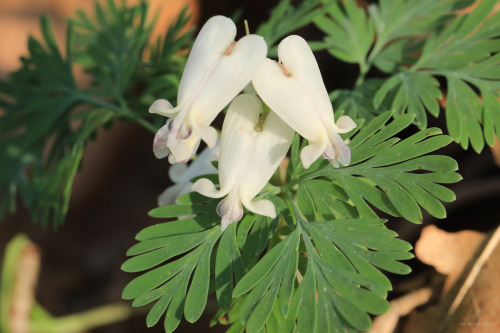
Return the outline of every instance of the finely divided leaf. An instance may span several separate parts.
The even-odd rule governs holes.
[[[353,63],[357,63],[364,67],[366,56],[372,45],[374,37],[374,31],[372,22],[368,19],[364,9],[359,7],[354,0],[348,0],[341,3],[333,2],[325,4],[327,16],[318,16],[314,21],[317,27],[323,31],[326,35],[324,41],[327,50],[334,56],[345,62]]]
[[[480,2],[470,13],[457,16],[446,26],[427,37],[416,58],[411,62],[403,64],[404,60],[399,59],[401,67],[393,66],[393,70],[399,70],[382,85],[376,94],[373,102],[375,107],[380,106],[382,102],[387,103],[398,112],[412,113],[416,115],[416,124],[422,129],[427,127],[426,110],[436,117],[440,111],[436,100],[442,99],[439,84],[435,77],[440,76],[446,79],[445,109],[447,128],[450,135],[466,150],[470,144],[476,152],[482,151],[485,142],[492,146],[496,137],[500,134],[500,118],[498,111],[500,93],[498,89],[500,82],[500,43],[498,39],[500,35],[500,12],[492,13],[497,0],[486,0]],[[435,1],[427,7],[439,6],[446,8],[446,1]],[[407,2],[414,3],[415,8],[424,5],[427,1]],[[391,10],[401,5],[403,1],[394,6],[390,6]],[[383,28],[391,30],[390,26]]]
[[[199,319],[206,305],[209,289],[211,271],[210,264],[214,247],[222,233],[219,226],[220,218],[215,214],[216,206],[212,199],[205,202],[193,205],[187,204],[160,207],[151,211],[150,215],[161,218],[170,217],[182,217],[187,214],[188,218],[160,224],[147,228],[140,232],[137,237],[141,242],[130,248],[127,254],[133,256],[123,264],[122,269],[129,272],[137,272],[152,269],[131,281],[125,288],[123,292],[123,299],[134,299],[133,306],[141,306],[156,301],[155,305],[151,309],[146,320],[148,326],[155,325],[165,312],[165,332],[173,332],[179,324],[183,313],[186,320],[193,322]],[[234,235],[234,224],[226,233],[222,247],[226,247],[228,235]],[[234,249],[229,249],[229,255],[235,256]],[[240,275],[242,275],[241,266],[238,266]],[[189,201],[186,197],[183,202]],[[193,194],[195,201],[197,196]]]
[[[325,175],[338,182],[352,201],[361,217],[377,217],[365,200],[377,208],[393,216],[401,216],[411,222],[419,223],[422,219],[421,207],[437,218],[446,218],[446,213],[441,201],[453,201],[455,197],[452,192],[439,184],[453,183],[458,181],[462,178],[455,172],[458,168],[457,164],[452,158],[438,155],[422,156],[445,146],[451,142],[451,138],[442,134],[439,129],[432,128],[419,132],[400,142],[398,138],[391,137],[396,133],[407,127],[414,118],[410,115],[401,116],[385,126],[384,125],[392,113],[388,112],[381,115],[363,127],[357,135],[351,140],[352,158],[351,163],[348,167],[337,169],[332,168],[314,173],[314,175]]]
[[[256,332],[263,328],[272,310],[277,297],[279,297],[279,302],[282,316],[287,316],[288,312],[288,308],[292,295],[298,259],[298,247],[300,238],[300,234],[297,229],[267,253],[238,283],[233,292],[233,297],[238,297],[244,294],[248,293],[239,312],[240,316],[240,321],[245,324],[248,332]]]

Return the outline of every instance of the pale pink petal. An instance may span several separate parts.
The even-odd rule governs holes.
[[[168,120],[166,124],[159,129],[154,138],[153,145],[153,151],[156,157],[156,158],[160,159],[166,157],[170,152],[167,146],[167,139],[169,131],[169,124],[170,120]]]

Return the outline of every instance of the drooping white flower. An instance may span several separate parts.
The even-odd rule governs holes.
[[[243,214],[243,206],[255,213],[274,218],[276,213],[273,203],[268,200],[251,201],[267,183],[285,156],[293,140],[294,131],[272,112],[268,114],[260,132],[255,131],[262,108],[260,100],[255,96],[248,94],[243,94],[234,99],[229,108],[223,125],[219,158],[219,177],[220,187],[219,191],[209,179],[200,179],[193,184],[192,189],[206,196],[214,198],[226,197],[218,204],[217,211],[222,218],[222,231],[231,223],[240,220]]]
[[[188,163],[178,163],[169,167],[169,177],[174,183],[174,185],[168,187],[158,198],[158,205],[161,206],[174,204],[177,198],[186,193],[190,193],[192,184],[190,180],[198,176],[206,174],[217,174],[217,169],[212,164],[212,162],[218,160],[220,144],[220,140],[218,140],[216,146],[212,149],[206,147],[188,167]]]
[[[350,149],[343,141],[338,133],[345,133],[357,126],[352,119],[347,116],[341,116],[335,124],[332,106],[326,89],[323,82],[320,71],[313,53],[305,40],[299,36],[293,35],[284,39],[278,46],[279,63],[270,59],[266,59],[252,80],[255,89],[264,102],[298,133],[309,141],[309,145],[303,148],[300,155],[304,167],[307,168],[321,155],[337,168],[341,164],[346,165],[350,164]]]
[[[169,159],[170,163],[185,162],[191,158],[195,152],[201,139],[212,149],[217,141],[217,132],[210,124],[221,110],[228,105],[231,101],[250,81],[266,57],[267,51],[267,46],[262,36],[248,35],[235,42],[236,28],[233,22],[229,18],[221,16],[215,16],[208,20],[201,30],[194,44],[190,54],[180,83],[177,100],[177,105],[174,109],[167,100],[158,100],[150,107],[149,112],[172,118],[158,133],[155,139],[154,150],[157,157],[164,157],[170,154]]]

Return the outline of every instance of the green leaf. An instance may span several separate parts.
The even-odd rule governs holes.
[[[2,162],[2,172],[0,176],[0,192],[6,201],[11,203],[10,210],[15,211],[17,204],[16,194],[20,194],[33,219],[38,221],[44,226],[58,227],[65,218],[69,202],[69,196],[73,178],[80,163],[84,145],[83,138],[77,133],[72,133],[69,126],[72,119],[71,111],[77,104],[75,93],[76,85],[69,60],[71,53],[64,59],[55,41],[48,17],[44,16],[40,20],[43,42],[30,38],[28,42],[29,56],[24,59],[22,67],[11,74],[8,82],[2,82],[2,94],[0,94],[0,105],[4,105],[0,130],[0,158]],[[68,40],[72,34],[68,31]],[[26,172],[29,168],[29,178]]]
[[[63,222],[68,209],[73,179],[80,165],[85,146],[90,140],[95,139],[98,129],[103,126],[109,129],[116,118],[137,122],[152,132],[157,128],[142,118],[151,117],[143,112],[158,96],[159,90],[153,89],[161,81],[162,98],[171,99],[175,96],[186,57],[178,52],[191,44],[192,33],[180,34],[187,22],[185,12],[169,27],[162,50],[150,52],[155,55],[155,60],[142,62],[143,54],[152,25],[146,21],[148,7],[146,2],[129,6],[116,6],[114,2],[109,0],[104,4],[96,3],[94,16],[79,12],[76,19],[70,21],[66,33],[66,52],[61,51],[56,42],[48,17],[44,15],[40,21],[42,39],[28,38],[28,55],[23,59],[21,67],[10,74],[8,82],[0,80],[0,104],[3,112],[0,124],[0,158],[2,165],[0,176],[0,195],[4,199],[0,205],[0,218],[7,212],[15,212],[18,202],[22,202],[30,212],[31,218],[46,227],[58,228]],[[78,64],[89,76],[90,88],[84,90],[76,85],[72,70]],[[158,124],[165,121],[157,117]]]
[[[233,286],[233,272],[234,274],[236,284],[244,276],[246,272],[237,243],[236,230],[236,223],[232,223],[227,228],[220,241],[217,251],[215,271],[215,284],[217,299],[222,309],[228,310],[232,302]]]
[[[345,331],[366,330],[371,329],[371,321],[368,313],[381,314],[388,310],[389,304],[385,299],[391,287],[389,280],[377,269],[381,268],[399,274],[407,274],[410,268],[398,261],[413,258],[410,244],[395,238],[396,234],[385,227],[382,219],[338,219],[321,222],[310,222],[302,218],[301,213],[290,195],[291,203],[297,223],[297,228],[305,245],[307,269],[300,272],[303,276],[294,294],[286,321],[282,326],[284,332],[292,331],[303,332],[327,332],[337,330]]]
[[[384,57],[382,68],[383,70],[396,65],[388,63],[391,57],[382,51],[387,48],[396,48],[396,52],[403,46],[407,46],[405,42],[399,42],[402,44],[391,44],[399,39],[427,35],[432,32],[441,29],[446,23],[451,15],[457,10],[465,7],[472,3],[472,0],[458,1],[446,1],[424,0],[419,1],[405,0],[398,1],[382,0],[378,5],[372,4],[367,8],[374,26],[376,35],[376,42],[370,56],[379,65],[377,57]],[[397,61],[401,60],[401,56],[391,58]]]
[[[444,76],[447,82],[446,115],[448,131],[455,141],[460,143],[465,150],[470,144],[477,153],[483,150],[485,140],[491,146],[494,142],[494,136],[499,134],[498,128],[497,103],[493,97],[499,98],[498,86],[500,81],[500,44],[498,40],[500,28],[500,11],[491,16],[492,9],[498,1],[492,0],[481,1],[471,13],[455,18],[452,23],[443,30],[430,36],[426,41],[420,57],[410,70],[417,71],[426,71],[426,75],[435,75]],[[483,96],[483,101],[478,97],[477,89]]]
[[[386,97],[392,97],[390,93],[392,92],[394,96],[390,105],[390,109],[394,110],[399,114],[409,113],[416,115],[415,124],[421,129],[427,128],[427,119],[426,110],[436,117],[439,115],[439,106],[437,100],[442,97],[438,81],[433,77],[423,73],[415,72],[402,72],[393,76],[382,85],[375,95],[373,101],[375,108],[379,107]]]
[[[190,322],[194,322],[199,319],[202,314],[206,304],[209,289],[210,273],[210,258],[211,252],[209,248],[206,248],[204,253],[200,257],[198,264],[192,279],[189,291],[186,297],[185,309],[184,309],[186,320]]]
[[[134,255],[123,264],[122,269],[129,272],[135,272],[153,269],[135,278],[125,287],[122,297],[126,299],[134,299],[133,306],[141,306],[156,301],[150,311],[146,320],[148,326],[155,325],[165,312],[165,332],[173,332],[180,322],[183,312],[187,321],[193,322],[199,319],[205,308],[210,287],[211,261],[214,247],[222,233],[219,225],[220,217],[215,217],[210,212],[216,212],[216,204],[211,200],[207,202],[199,202],[192,205],[188,204],[159,207],[149,214],[158,217],[183,217],[185,213],[193,216],[186,219],[163,223],[145,229],[139,233],[137,237],[141,242],[130,248],[127,254]],[[234,235],[234,224],[227,229]],[[228,236],[224,236],[223,244],[227,243]],[[222,274],[218,269],[216,275]],[[240,276],[244,273],[237,271]],[[185,225],[178,222],[187,222]],[[216,280],[222,278],[216,276]],[[184,198],[183,202],[189,201]]]
[[[284,0],[279,2],[277,6],[271,11],[270,17],[267,22],[259,26],[256,33],[264,38],[270,48],[281,38],[306,25],[312,23],[314,19],[320,16],[325,11],[317,5],[322,1],[318,0],[308,0],[302,1],[299,5],[295,7],[291,4],[291,0]],[[276,49],[272,48],[269,52],[272,57],[277,55]]]
[[[85,65],[85,69],[93,76],[97,84],[112,88],[112,97],[119,101],[123,101],[126,87],[141,59],[142,54],[153,25],[144,20],[148,7],[143,5],[117,8],[112,1],[108,1],[106,9],[97,1],[94,6],[96,19],[94,22],[83,14],[73,22],[76,28],[75,43],[76,48],[75,57],[76,61]]]
[[[345,62],[361,64],[359,66],[364,66],[366,56],[371,47],[374,37],[374,31],[372,22],[368,19],[364,10],[358,6],[354,0],[348,0],[341,3],[334,2],[330,2],[326,6],[328,16],[319,16],[315,18],[314,22],[316,26],[326,34],[324,41],[327,47],[328,52],[337,58]]]
[[[252,267],[258,259],[260,254],[265,250],[268,245],[270,239],[275,233],[280,221],[280,216],[287,208],[284,202],[274,195],[269,195],[264,197],[273,202],[277,211],[277,217],[273,219],[263,216],[248,214],[244,217],[242,221],[238,223],[237,234],[238,246],[240,246],[242,258],[246,267]]]
[[[480,123],[483,117],[482,111],[481,102],[478,96],[467,84],[462,81],[457,79],[450,75],[447,77],[448,87],[448,93],[446,107],[446,114],[447,126],[450,134],[464,149],[468,149],[469,141],[476,152],[482,151],[484,144],[483,134]]]
[[[386,213],[395,216],[401,216],[414,223],[420,223],[422,219],[421,207],[437,218],[446,218],[446,212],[440,201],[452,202],[455,198],[452,192],[439,184],[453,183],[458,181],[462,178],[455,172],[458,168],[457,163],[451,158],[437,155],[423,156],[445,146],[451,142],[451,138],[442,134],[439,129],[432,128],[419,132],[400,142],[393,135],[407,127],[413,118],[411,115],[402,116],[385,126],[383,125],[393,113],[388,112],[383,114],[364,126],[351,142],[352,155],[351,164],[347,167],[336,169],[332,167],[324,170],[312,173],[308,177],[327,176],[337,181],[352,201],[359,213],[359,217],[373,217],[377,216],[367,202]]]
[[[246,325],[248,332],[256,332],[263,328],[278,296],[280,299],[280,307],[283,316],[286,316],[288,311],[288,305],[291,299],[297,264],[298,256],[299,232],[295,231],[287,236],[284,240],[274,247],[242,278],[233,291],[233,297],[238,297],[249,292],[239,312],[241,322]]]
[[[361,118],[366,120],[370,120],[387,109],[386,105],[378,105],[374,108],[373,99],[375,94],[384,82],[384,80],[376,79],[369,79],[357,86],[352,90],[334,90],[330,95],[334,109],[334,110],[343,111],[345,115],[347,115],[353,118]]]
[[[331,182],[320,180],[308,180],[300,183],[297,193],[297,202],[302,213],[307,219],[321,221],[339,218],[355,218],[359,216],[354,206],[348,203],[349,197],[341,187]]]
[[[194,234],[185,234],[147,240],[137,244],[131,248],[127,253],[129,255],[135,255],[135,257],[128,259],[122,266],[122,270],[129,272],[139,272],[153,267],[163,262],[188,251],[200,245],[213,230],[209,229],[203,232],[199,232]]]

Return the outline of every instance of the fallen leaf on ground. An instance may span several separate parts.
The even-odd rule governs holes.
[[[465,266],[456,260],[454,264],[464,267],[462,273],[451,288],[438,299],[437,303],[422,310],[413,312],[405,322],[402,331],[406,333],[431,333],[435,332],[454,333],[484,333],[500,331],[500,321],[498,317],[500,310],[500,289],[498,285],[500,278],[500,227],[499,227],[479,245],[479,251],[474,251],[474,246],[471,240],[476,236],[460,238],[458,233],[452,234],[437,230],[431,231],[436,239],[440,238],[434,235],[441,235],[442,245],[438,245],[435,241],[427,244],[438,247],[444,252],[440,255],[437,248],[433,256],[438,257],[430,260],[441,264],[445,255],[452,252],[456,253],[449,258],[456,257],[462,253],[467,252],[475,253]],[[461,252],[457,248],[457,244],[448,243],[450,237],[454,237],[458,244],[469,249]],[[449,270],[452,264],[440,265],[440,269]],[[467,258],[462,258],[462,262],[467,262]],[[456,273],[453,267],[452,274]],[[420,246],[427,243],[422,242]]]
[[[443,290],[445,294],[456,281],[484,238],[484,234],[474,231],[466,230],[453,233],[449,233],[438,228],[434,225],[429,225],[422,229],[421,235],[415,246],[415,254],[418,259],[426,264],[434,267],[438,272],[447,276]]]

